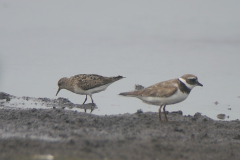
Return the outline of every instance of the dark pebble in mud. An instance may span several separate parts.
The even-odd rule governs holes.
[[[11,95],[8,94],[3,92],[0,92],[0,100],[4,100],[5,98],[6,101],[10,101],[11,99]]]
[[[222,119],[222,120],[226,118],[226,115],[224,114],[218,114],[217,117],[218,119]]]

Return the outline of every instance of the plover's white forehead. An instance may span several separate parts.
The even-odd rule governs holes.
[[[197,79],[197,77],[189,77],[186,79]]]
[[[180,78],[187,79],[197,79],[197,76],[196,76],[192,74],[186,74],[184,75]]]

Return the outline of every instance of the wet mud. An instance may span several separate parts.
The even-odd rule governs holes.
[[[219,121],[211,119],[198,113],[191,116],[183,116],[181,111],[168,113],[168,122],[158,122],[158,112],[142,112],[140,109],[133,114],[111,115],[102,116],[71,110],[66,110],[66,107],[72,108],[77,107],[68,100],[56,99],[23,97],[26,99],[36,101],[36,103],[44,103],[47,107],[44,109],[33,108],[27,109],[16,108],[21,104],[14,102],[15,106],[10,102],[20,98],[4,93],[0,93],[0,159],[50,159],[59,160],[92,159],[107,160],[114,159],[135,160],[143,159],[150,160],[165,159],[163,160],[182,159],[198,160],[207,159],[232,159],[236,160],[240,158],[240,120],[228,121]],[[45,155],[49,155],[48,158],[38,158]]]

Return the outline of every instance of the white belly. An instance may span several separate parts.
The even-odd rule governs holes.
[[[105,90],[111,83],[108,84],[94,88],[88,90],[84,90],[76,86],[74,86],[74,93],[84,95],[92,95],[92,94],[100,92]]]
[[[182,93],[179,89],[175,94],[169,97],[137,97],[142,100],[143,100],[143,102],[155,105],[168,105],[178,103],[184,100],[188,97],[188,94],[184,93]]]

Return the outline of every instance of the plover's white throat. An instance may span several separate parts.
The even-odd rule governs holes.
[[[83,103],[83,104],[85,103],[87,99],[87,95],[89,95],[92,101],[93,104],[92,94],[100,92],[105,90],[108,86],[114,82],[119,80],[125,77],[120,76],[112,77],[104,77],[99,75],[93,74],[78,74],[80,75],[76,75],[69,78],[65,77],[60,79],[58,82],[58,86],[59,88],[56,94],[57,97],[57,95],[61,89],[65,89],[77,94],[86,95],[86,97]]]
[[[177,79],[174,79],[158,83],[147,88],[137,91],[130,92],[120,93],[120,95],[126,96],[139,98],[140,99],[144,102],[149,104],[158,105],[160,106],[159,111],[159,121],[161,121],[161,109],[163,106],[163,109],[165,116],[166,121],[168,121],[165,110],[166,105],[168,105],[178,103],[186,99],[188,96],[191,90],[192,89],[196,86],[203,86],[202,84],[198,82],[198,78],[194,75],[190,74],[186,74],[181,77]]]

